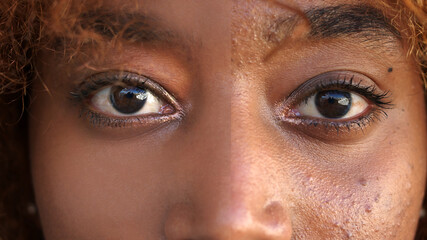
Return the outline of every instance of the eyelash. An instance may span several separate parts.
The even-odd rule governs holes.
[[[313,90],[299,98],[307,102],[309,97],[312,96],[318,92],[326,90],[347,90],[359,94],[368,100],[371,107],[370,112],[355,119],[344,121],[337,121],[325,119],[305,118],[290,116],[292,117],[286,116],[293,108],[302,102],[301,100],[292,102],[289,107],[281,108],[279,108],[279,120],[290,123],[312,127],[324,127],[325,130],[335,129],[338,135],[339,131],[345,130],[349,132],[353,130],[358,129],[363,132],[366,127],[377,121],[379,122],[388,117],[386,110],[393,108],[390,91],[379,91],[375,85],[362,86],[362,80],[358,81],[355,81],[355,75],[351,75],[351,77],[339,77],[323,80],[312,88]]]
[[[133,124],[139,124],[162,123],[183,117],[183,112],[179,105],[169,93],[158,84],[146,76],[128,72],[121,72],[117,73],[100,73],[93,75],[77,86],[70,92],[71,100],[81,106],[79,117],[83,117],[87,119],[91,125],[102,128],[103,127],[126,127]],[[126,117],[111,117],[91,109],[89,102],[93,94],[105,87],[111,86],[120,83],[124,83],[130,86],[137,86],[146,88],[151,91],[173,108],[175,112],[165,115],[150,115]]]

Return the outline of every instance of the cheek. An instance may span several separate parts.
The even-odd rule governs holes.
[[[331,146],[308,143],[300,145],[298,153],[299,164],[291,167],[294,182],[296,199],[293,211],[296,217],[296,223],[308,224],[309,230],[303,227],[295,227],[295,236],[308,236],[312,233],[316,232],[326,239],[342,236],[343,238],[354,237],[364,239],[412,239],[419,219],[419,213],[425,187],[424,183],[426,172],[426,135],[421,133],[426,133],[425,109],[423,104],[408,104],[423,102],[422,94],[404,100],[391,111],[387,120],[380,122],[378,129],[356,144],[347,146]]]
[[[404,149],[397,149],[383,148],[384,151],[368,150],[359,155],[348,155],[342,151],[338,155],[332,152],[328,153],[327,161],[355,161],[362,164],[354,164],[349,168],[340,163],[333,163],[335,167],[315,167],[309,166],[299,169],[294,178],[297,188],[293,212],[296,214],[297,221],[308,225],[309,229],[295,225],[295,236],[305,236],[316,233],[321,234],[322,238],[328,239],[340,236],[345,239],[352,236],[364,239],[381,239],[381,236],[389,236],[385,239],[408,239],[408,233],[413,233],[417,224],[424,186],[423,182],[425,165],[416,154],[406,154]],[[316,158],[317,161],[324,161],[325,159]],[[378,146],[372,146],[372,149],[378,149]]]
[[[82,126],[83,120],[78,118],[69,111],[62,110],[59,106],[45,98],[40,97],[33,106],[32,113],[34,117],[30,124],[30,137],[32,169],[35,192],[44,231],[47,239],[127,239],[144,234],[160,231],[164,202],[167,198],[166,193],[171,185],[170,169],[164,159],[172,159],[167,154],[165,149],[167,132],[162,132],[164,138],[150,137],[118,141],[111,141],[96,136]]]

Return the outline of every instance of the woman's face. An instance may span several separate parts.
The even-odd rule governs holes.
[[[406,55],[407,47],[370,1],[342,0],[319,1],[253,0],[146,0],[132,1],[116,0],[82,7],[77,28],[101,35],[105,45],[85,43],[76,55],[46,50],[39,54],[41,80],[33,85],[30,113],[30,153],[36,199],[46,239],[365,239],[413,239],[424,191],[426,151],[426,116],[422,85],[413,60]],[[118,30],[125,29],[115,43],[110,38]]]

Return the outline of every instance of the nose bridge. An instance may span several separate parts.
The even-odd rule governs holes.
[[[250,84],[240,84],[235,80],[230,98],[230,158],[228,162],[229,169],[223,184],[217,186],[216,191],[220,197],[218,202],[213,202],[213,209],[216,209],[214,218],[210,217],[210,227],[214,226],[213,234],[224,238],[219,239],[290,239],[292,232],[290,218],[284,192],[286,188],[286,177],[280,172],[282,167],[276,157],[274,144],[270,145],[274,132],[267,109],[266,102],[258,91],[251,88]]]
[[[276,158],[275,147],[271,142],[274,135],[274,131],[269,120],[269,114],[262,98],[263,94],[259,94],[259,87],[252,88],[250,84],[239,84],[239,79],[237,79],[233,89],[233,93],[231,102],[230,147],[230,165],[233,178],[232,192],[236,194],[235,199],[236,205],[240,202],[245,204],[245,211],[260,219],[272,222],[283,223],[288,213],[286,211],[286,203],[283,195],[283,191],[286,187],[285,177],[281,171],[282,168]]]
[[[274,154],[268,146],[268,124],[262,114],[258,114],[260,108],[252,100],[248,100],[249,93],[236,98],[234,92],[229,96],[228,119],[209,120],[210,129],[218,128],[218,132],[206,135],[219,147],[227,149],[227,154],[218,155],[207,152],[208,148],[199,152],[197,157],[203,165],[198,165],[198,174],[193,178],[194,184],[193,189],[197,189],[192,192],[190,205],[184,207],[178,206],[170,211],[168,218],[169,226],[169,238],[174,239],[267,239],[290,239],[292,230],[286,201],[282,195],[281,184],[286,184],[280,176],[277,163],[274,158]],[[214,116],[214,108],[208,107],[199,119],[200,128],[208,123],[208,116]],[[175,222],[180,222],[180,231],[173,227]],[[225,126],[227,134],[223,134]]]

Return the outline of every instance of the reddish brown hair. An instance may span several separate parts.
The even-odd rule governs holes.
[[[25,98],[28,86],[37,78],[36,60],[38,51],[49,46],[48,32],[55,31],[62,27],[71,26],[78,19],[64,13],[70,10],[66,0],[62,1],[54,1],[47,8],[45,0],[0,0],[0,103],[2,111],[0,115],[0,239],[43,239],[36,214],[32,213],[30,204],[33,200],[27,150],[26,128],[25,105]],[[420,79],[426,83],[427,68],[426,50],[427,40],[427,3],[423,0],[377,0],[378,5],[391,20],[392,24],[401,32],[409,47],[408,56],[413,57],[418,64],[420,72]],[[427,239],[427,220],[421,219],[417,234],[417,239]]]

